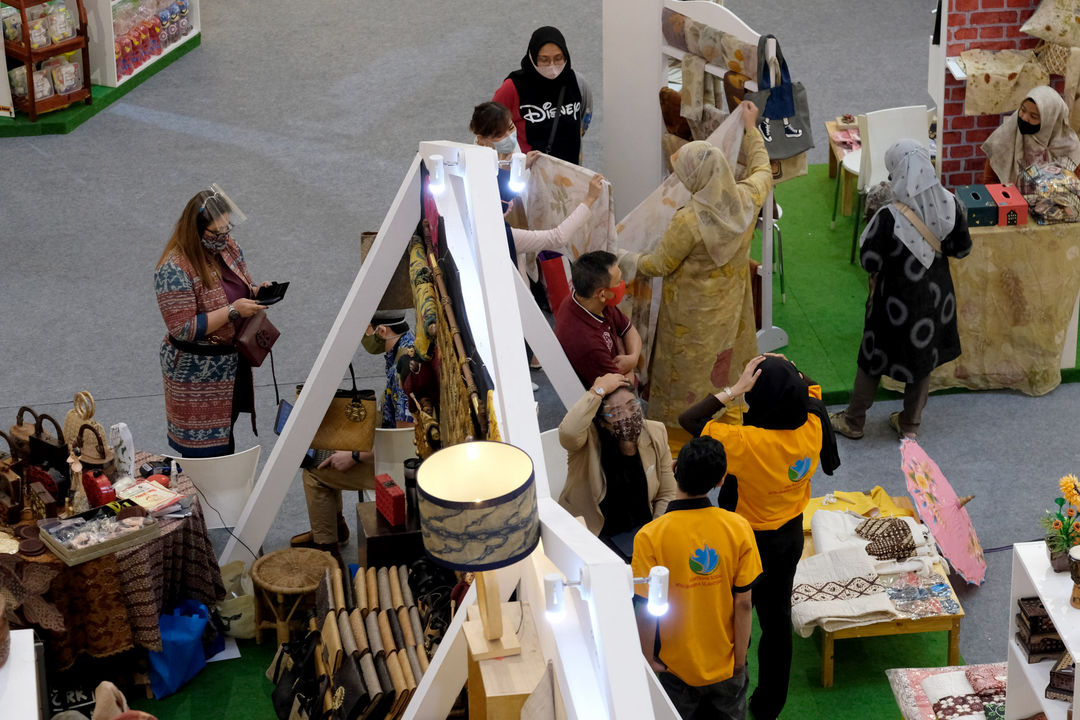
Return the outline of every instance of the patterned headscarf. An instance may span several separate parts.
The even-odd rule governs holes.
[[[1036,86],[1030,91],[1026,99],[1032,100],[1038,108],[1041,117],[1039,133],[1026,136],[1019,132],[1017,119],[1018,111],[1009,115],[981,147],[988,159],[992,168],[1002,183],[1014,183],[1022,170],[1026,167],[1025,148],[1042,150],[1050,161],[1062,161],[1067,159],[1066,168],[1072,170],[1080,163],[1080,139],[1068,124],[1069,116],[1069,107],[1054,89],[1048,86]]]
[[[723,265],[730,261],[739,244],[735,241],[755,222],[758,211],[747,188],[737,183],[728,160],[720,149],[705,141],[696,141],[685,144],[674,157],[674,172],[691,194],[689,205],[697,218],[699,231],[709,255],[717,265]]]
[[[904,139],[894,144],[885,154],[885,165],[889,173],[891,188],[896,200],[910,207],[940,242],[952,232],[955,222],[956,206],[955,197],[941,185],[935,173],[927,148],[914,140]],[[920,262],[924,267],[929,268],[933,262],[935,252],[916,227],[893,206],[885,206],[893,215],[894,234]],[[876,230],[876,222],[871,221],[863,235],[863,240]]]

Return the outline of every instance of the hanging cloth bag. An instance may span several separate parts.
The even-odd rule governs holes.
[[[808,101],[803,83],[792,83],[790,72],[778,42],[775,45],[775,59],[767,60],[767,44],[769,39],[776,40],[774,35],[761,35],[758,44],[758,91],[745,94],[745,99],[754,103],[759,109],[758,122],[764,136],[769,156],[773,160],[787,159],[811,149],[814,145],[811,129]]]

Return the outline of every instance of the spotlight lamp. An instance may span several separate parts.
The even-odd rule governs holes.
[[[429,182],[429,189],[433,194],[438,195],[442,193],[445,189],[445,174],[444,159],[442,155],[438,154],[433,154],[428,158]]]
[[[526,155],[522,153],[514,153],[511,158],[510,169],[510,176],[508,184],[509,189],[515,193],[521,193],[525,188],[525,178],[524,178],[526,159]]]
[[[566,616],[565,590],[566,586],[580,586],[587,587],[582,580],[574,581],[565,580],[559,573],[551,573],[544,576],[544,591],[546,616],[549,622],[555,623],[561,621]],[[647,577],[633,578],[633,585],[648,584],[649,590],[647,607],[651,614],[658,616],[664,615],[668,609],[669,570],[663,566],[654,566]]]
[[[647,582],[649,587],[647,606],[649,612],[655,616],[662,616],[668,611],[669,570],[663,566],[655,566],[651,569],[648,578],[635,579],[635,583],[642,582]]]

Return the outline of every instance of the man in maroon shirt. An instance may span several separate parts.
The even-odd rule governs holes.
[[[572,297],[563,303],[557,312],[555,333],[577,375],[586,388],[591,387],[597,377],[610,373],[624,374],[630,382],[634,384],[634,369],[639,361],[642,342],[639,334],[630,321],[616,306],[625,294],[625,285],[614,254],[603,251],[594,251],[581,255],[571,266],[573,289]]]

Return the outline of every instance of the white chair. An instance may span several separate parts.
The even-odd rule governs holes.
[[[561,446],[558,436],[558,427],[540,433],[541,440],[551,497],[557,501],[565,484],[567,476],[567,451]]]
[[[850,262],[854,264],[865,197],[868,190],[875,185],[887,179],[888,174],[883,157],[887,150],[900,139],[908,138],[918,141],[929,150],[928,123],[928,113],[925,105],[919,105],[879,110],[857,117],[861,143],[861,148],[846,155],[843,160],[844,170],[857,176],[857,203],[853,215],[853,232]],[[838,184],[842,174],[838,172]],[[834,221],[836,209],[834,200]]]
[[[208,458],[181,458],[166,457],[175,460],[197,489],[208,529],[235,527],[253,487],[255,474],[261,451],[261,444],[231,455]]]
[[[774,273],[778,272],[780,281],[781,297],[782,303],[786,303],[785,276],[783,260],[782,237],[781,229],[778,222],[781,218],[783,213],[782,207],[778,203],[774,203],[773,234],[773,254],[776,259],[773,268]],[[757,229],[762,235],[762,240],[764,243],[764,220],[762,215],[758,216]]]

